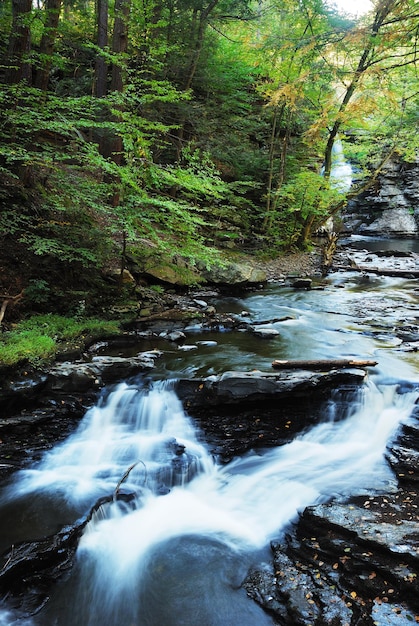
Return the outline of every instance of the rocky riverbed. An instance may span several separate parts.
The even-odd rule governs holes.
[[[418,512],[419,412],[417,406],[407,423],[403,423],[387,451],[387,462],[393,477],[385,491],[363,493],[344,499],[332,496],[328,502],[306,508],[278,541],[271,541],[271,558],[253,568],[243,582],[247,594],[271,616],[273,622],[285,626],[381,626],[419,622],[419,516]],[[347,371],[330,374],[289,372],[265,375],[254,374],[245,381],[238,374],[194,382],[186,384],[180,394],[186,407],[199,425],[214,454],[225,463],[250,449],[282,445],[313,423],[322,419],[321,406],[336,386],[346,385],[347,402],[363,380],[365,373]],[[146,376],[161,355],[157,352],[141,354],[135,359],[101,357],[89,351],[81,362],[58,364],[47,372],[23,371],[3,389],[3,405],[8,409],[0,423],[2,461],[1,468],[5,479],[18,468],[29,465],[75,428],[89,406],[96,402],[104,384],[139,373]],[[83,528],[94,512],[86,510],[86,515],[75,524],[39,541],[27,542],[6,549],[0,574],[0,589],[9,604],[24,615],[34,613],[45,603],[55,582],[71,570],[74,553]],[[319,257],[314,254],[293,256],[273,262],[266,267],[269,280],[281,281],[318,275]],[[239,323],[233,315],[218,316],[216,310],[204,311],[200,296],[194,295],[172,300],[172,309],[202,308],[203,323],[214,325]],[[344,251],[336,257],[336,265],[350,270],[354,256]],[[417,321],[412,318],[407,347],[414,352],[417,342]],[[148,323],[146,332],[161,330],[162,320],[154,319]],[[205,389],[220,400],[208,402],[207,394],[200,403],[196,397]],[[413,391],[419,387],[419,382],[399,387],[400,394]],[[418,259],[409,255],[403,268],[407,269]],[[169,317],[164,320],[165,332],[174,330]],[[360,265],[367,257],[356,253],[355,262]],[[179,318],[175,315],[178,333]]]

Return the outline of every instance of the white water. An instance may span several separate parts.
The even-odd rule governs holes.
[[[330,178],[332,187],[344,193],[348,192],[352,184],[353,174],[351,165],[346,161],[341,140],[337,138],[334,143],[332,151],[332,166]]]
[[[206,541],[224,545],[226,553],[240,553],[262,548],[286,526],[305,506],[328,499],[331,495],[342,496],[386,485],[391,476],[383,457],[388,442],[401,422],[409,418],[417,393],[398,394],[395,386],[378,387],[370,381],[344,421],[321,423],[289,444],[261,454],[250,453],[226,466],[218,466],[197,439],[197,434],[173,391],[161,384],[144,392],[122,382],[103,404],[89,411],[77,432],[64,443],[48,454],[38,468],[22,474],[18,487],[20,495],[40,491],[59,493],[66,503],[94,502],[101,495],[112,494],[129,467],[137,463],[120,487],[138,494],[137,503],[129,505],[116,502],[102,507],[88,526],[78,549],[79,577],[76,605],[82,616],[75,618],[73,611],[56,621],[35,623],[118,626],[123,613],[127,624],[158,624],[154,617],[144,618],[144,612],[149,603],[149,572],[160,547],[180,537],[203,537]],[[196,475],[173,476],[166,469],[174,455],[172,447],[166,443],[174,439],[185,446],[185,453],[192,455]],[[158,495],[161,466],[166,468],[162,474],[167,483],[171,479],[175,484],[166,495]],[[168,622],[193,625],[194,621]],[[0,624],[8,624],[7,617]]]
[[[20,474],[3,499],[25,500],[38,506],[39,528],[32,535],[55,533],[59,526],[85,512],[102,496],[115,495],[116,489],[137,495],[130,504],[116,501],[103,506],[88,525],[80,543],[72,577],[62,585],[46,610],[33,619],[34,626],[209,626],[264,626],[271,623],[267,616],[237,590],[255,551],[262,550],[272,538],[277,538],[307,505],[375,489],[389,489],[393,478],[384,457],[386,447],[401,423],[408,420],[418,395],[414,392],[399,394],[390,380],[418,378],[407,361],[395,357],[389,349],[389,342],[381,337],[371,340],[362,316],[374,310],[371,287],[366,295],[355,290],[329,292],[326,303],[339,313],[314,312],[326,302],[320,292],[272,297],[269,306],[280,313],[292,313],[292,319],[281,324],[281,341],[288,355],[298,348],[307,356],[343,354],[377,356],[380,362],[379,374],[364,385],[357,401],[347,408],[345,419],[333,420],[333,404],[325,408],[325,421],[282,447],[245,455],[224,467],[216,464],[170,386],[159,382],[149,390],[123,382],[86,415],[76,433],[46,455],[40,465]],[[249,302],[255,316],[266,317],[267,296],[252,295]],[[11,612],[0,610],[0,626],[18,623],[30,626],[28,621],[20,622]],[[403,308],[409,308],[408,293],[404,290]],[[45,532],[43,516],[49,517],[50,530]],[[360,310],[356,324],[353,320],[355,303]],[[367,296],[369,305],[362,310],[362,302]],[[381,308],[377,316],[383,321]]]

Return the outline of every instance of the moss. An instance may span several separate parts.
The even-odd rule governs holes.
[[[79,345],[85,343],[95,337],[115,335],[120,333],[120,325],[116,322],[90,318],[82,319],[67,318],[57,315],[39,315],[27,319],[17,324],[14,329],[3,334],[0,339],[0,365],[12,366],[24,362],[35,364],[52,361],[63,345]]]

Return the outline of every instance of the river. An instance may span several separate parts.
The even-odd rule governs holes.
[[[399,383],[418,380],[417,355],[401,350],[398,332],[417,322],[418,281],[374,276],[367,281],[357,273],[335,273],[312,290],[300,291],[278,283],[240,298],[225,298],[214,302],[218,310],[231,312],[280,331],[276,338],[266,341],[246,332],[204,332],[192,325],[187,332],[188,350],[166,349],[150,378],[124,382],[105,390],[98,404],[88,411],[76,432],[45,455],[35,467],[19,472],[1,493],[2,546],[51,534],[87,511],[100,497],[115,494],[113,501],[101,506],[83,533],[70,577],[58,583],[44,609],[31,618],[20,617],[4,604],[0,625],[49,626],[240,626],[273,624],[272,618],[247,597],[241,585],[251,564],[269,560],[269,540],[280,538],[307,505],[374,490],[386,490],[394,479],[383,454],[401,423],[407,422],[418,396],[417,391],[400,392]],[[270,371],[272,359],[358,357],[378,360],[356,398],[336,420],[333,403],[326,404],[323,422],[296,437],[291,443],[276,448],[253,451],[223,466],[212,456],[202,434],[184,410],[170,383],[178,376],[207,376],[233,369]],[[135,496],[125,502],[115,496],[121,491]],[[136,350],[150,347],[145,339]]]

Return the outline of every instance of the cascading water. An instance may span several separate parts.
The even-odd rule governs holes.
[[[417,392],[400,393],[393,379],[395,368],[407,378],[412,372],[407,362],[402,366],[387,356],[379,374],[364,385],[357,399],[336,422],[332,417],[280,448],[250,453],[222,467],[212,458],[169,383],[156,383],[149,388],[136,383],[121,383],[88,412],[76,433],[45,456],[37,467],[21,472],[2,500],[48,503],[37,514],[33,536],[37,537],[46,526],[56,530],[58,510],[61,523],[89,509],[101,497],[110,496],[109,501],[98,508],[81,539],[70,578],[59,584],[47,607],[24,626],[173,626],[202,624],[206,626],[263,626],[273,622],[239,587],[253,558],[263,558],[263,550],[272,538],[278,537],[305,506],[369,489],[387,488],[393,477],[384,459],[385,449],[401,422],[407,421],[417,398]],[[294,318],[282,325],[284,342],[288,332],[299,336],[309,354],[309,327],[316,351],[321,343],[333,353],[344,345],[349,351],[355,339],[365,352],[377,350],[378,341],[359,334],[359,326],[336,324],[336,314],[318,316],[299,302],[300,294],[293,301]],[[260,295],[250,299],[255,316],[265,313]],[[6,609],[0,617],[0,626],[18,623]],[[290,299],[274,297],[276,310],[291,304]],[[344,308],[341,291],[336,298]]]
[[[348,192],[352,184],[353,174],[351,165],[346,161],[343,149],[342,141],[338,138],[334,142],[332,153],[332,166],[330,178],[331,184],[334,188],[344,193]]]

